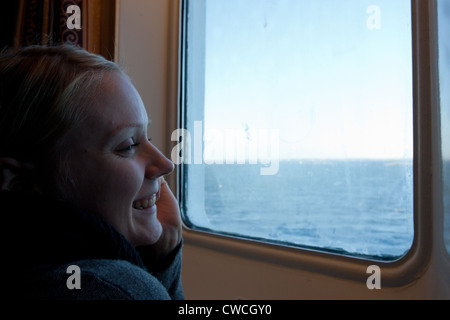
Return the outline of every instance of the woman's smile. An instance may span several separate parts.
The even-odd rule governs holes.
[[[135,201],[133,203],[133,208],[139,210],[144,210],[155,205],[157,198],[157,197],[156,193],[155,193],[144,199]]]

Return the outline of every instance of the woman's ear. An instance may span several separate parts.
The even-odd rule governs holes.
[[[17,160],[13,158],[8,157],[0,158],[0,191],[9,190],[13,190],[13,180],[18,177],[18,172],[25,167],[22,163]]]

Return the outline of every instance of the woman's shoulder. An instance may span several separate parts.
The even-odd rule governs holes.
[[[69,264],[56,266],[49,265],[35,270],[30,276],[27,287],[31,289],[26,295],[31,298],[48,299],[111,300],[111,299],[126,300],[162,300],[171,299],[167,290],[163,285],[155,276],[141,268],[125,260],[93,259],[81,260]]]

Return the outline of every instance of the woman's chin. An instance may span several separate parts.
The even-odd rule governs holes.
[[[148,208],[140,210],[136,209],[133,209],[133,222],[134,222],[132,239],[130,242],[135,246],[153,245],[159,240],[162,234],[163,229],[161,224],[157,218],[157,209],[156,204]]]

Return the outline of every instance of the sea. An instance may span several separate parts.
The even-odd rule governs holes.
[[[295,161],[280,161],[278,173],[274,175],[261,175],[261,165],[249,164],[236,164],[232,165],[220,164],[204,165],[205,185],[204,195],[205,203],[205,211],[208,221],[207,229],[223,234],[298,247],[321,250],[354,256],[371,257],[383,260],[395,260],[406,254],[412,245],[414,233],[413,216],[413,166],[411,160],[297,160]]]

